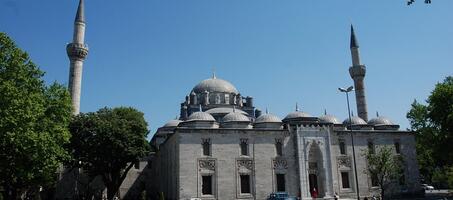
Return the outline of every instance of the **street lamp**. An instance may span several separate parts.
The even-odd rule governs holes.
[[[348,93],[354,90],[352,85],[346,89],[342,88],[338,88],[340,92],[344,92],[346,95],[348,112],[349,120],[349,126],[351,141],[353,158],[353,162],[355,175],[356,191],[357,195],[357,200],[360,200],[359,192],[358,179],[356,162],[355,153],[354,140],[353,135],[352,124],[350,108],[349,101],[349,97]]]

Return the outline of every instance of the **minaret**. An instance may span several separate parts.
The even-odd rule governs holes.
[[[80,0],[74,24],[73,42],[67,45],[66,50],[67,50],[67,54],[70,60],[69,84],[68,86],[72,101],[73,113],[75,115],[79,114],[80,110],[80,103],[81,87],[82,75],[83,63],[88,53],[88,47],[84,44],[85,28],[84,5],[84,0]]]
[[[360,63],[359,46],[355,35],[353,26],[351,24],[351,30],[350,47],[352,59],[352,65],[349,69],[350,76],[354,81],[357,108],[358,116],[364,120],[368,122],[367,104],[366,102],[365,91],[364,79],[366,72],[366,67]]]

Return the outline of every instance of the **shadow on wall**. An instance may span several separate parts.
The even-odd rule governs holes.
[[[141,171],[133,169],[134,170],[129,171],[128,175],[121,186],[119,191],[121,196],[123,200],[148,200],[159,199],[157,192],[151,192],[157,190],[153,190],[151,182],[153,181],[151,170],[151,164],[146,162],[139,163],[145,165]]]

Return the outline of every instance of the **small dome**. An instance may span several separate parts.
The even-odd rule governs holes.
[[[250,119],[246,116],[240,113],[236,112],[232,112],[228,114],[223,117],[222,122],[250,122]]]
[[[225,114],[232,113],[234,109],[234,112],[242,114],[244,115],[248,115],[247,113],[241,110],[236,108],[236,109],[231,108],[227,107],[216,107],[218,108],[213,108],[206,111],[205,112],[213,115],[218,114]]]
[[[274,115],[270,114],[265,114],[260,116],[256,119],[255,123],[280,123],[283,121],[280,118]]]
[[[361,118],[356,116],[352,116],[351,119],[352,122],[351,125],[366,125],[367,123]],[[344,125],[348,125],[350,124],[349,119],[350,118],[348,118],[344,120],[343,123]]]
[[[373,125],[395,125],[391,120],[385,117],[376,117],[378,118],[374,118],[368,121],[368,124]]]
[[[320,116],[319,118],[320,122],[325,123],[340,124],[342,123],[335,117],[335,116],[327,114],[327,115]]]
[[[215,76],[211,78],[204,80],[199,83],[193,88],[192,92],[199,93],[201,93],[205,91],[210,92],[232,93],[238,94],[239,93],[237,89],[230,83],[229,82],[222,79],[216,78]]]
[[[193,113],[189,116],[187,121],[193,121],[197,120],[198,121],[215,121],[214,117],[208,113],[204,112],[195,112]]]
[[[176,127],[178,126],[180,122],[182,122],[181,120],[173,119],[175,120],[171,120],[166,123],[163,127]]]
[[[296,112],[292,112],[287,115],[284,119],[284,120],[291,119],[300,118],[309,117],[313,117],[309,114],[304,112],[298,111],[294,111]]]

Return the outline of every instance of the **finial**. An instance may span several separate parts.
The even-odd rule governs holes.
[[[266,114],[269,114],[268,108],[266,106]]]
[[[85,22],[84,9],[84,0],[80,0],[79,3],[77,12],[75,20],[75,22],[80,22],[84,23]]]
[[[351,29],[350,44],[350,48],[358,48],[359,46],[359,45],[356,38],[353,26],[351,23]]]
[[[376,117],[379,117],[379,114],[377,110],[376,113]]]
[[[354,117],[354,113],[352,109],[351,112],[351,116]]]
[[[325,108],[324,111],[324,115],[327,115],[327,112]]]
[[[202,106],[203,105],[199,104],[199,112],[202,112]]]
[[[236,110],[235,109],[235,106],[233,106],[233,114]]]
[[[175,120],[178,120],[179,118],[177,114],[175,117]]]
[[[295,110],[296,112],[299,111],[298,104],[296,101],[296,105]]]
[[[216,74],[215,67],[213,67],[212,70],[212,79],[216,79]]]

